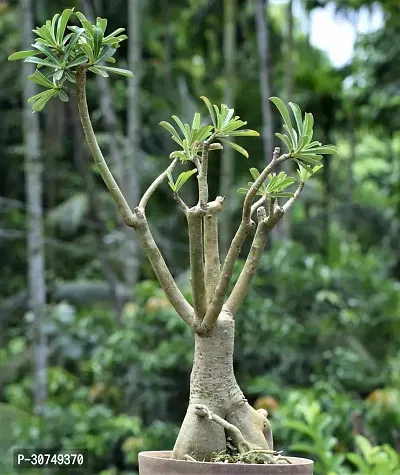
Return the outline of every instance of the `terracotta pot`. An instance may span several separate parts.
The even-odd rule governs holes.
[[[293,464],[264,465],[260,464],[231,464],[204,462],[195,462],[176,460],[170,459],[171,451],[151,451],[139,453],[139,475],[313,475],[313,461],[304,458],[288,457]]]

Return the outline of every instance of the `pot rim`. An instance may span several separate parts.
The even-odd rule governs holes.
[[[171,464],[174,463],[201,464],[211,466],[223,464],[223,465],[238,466],[244,466],[242,465],[257,467],[264,464],[246,464],[238,463],[226,464],[223,462],[213,462],[195,461],[181,460],[173,459],[169,458],[173,451],[169,450],[170,451],[147,451],[139,452],[139,457],[157,459],[167,459]],[[298,457],[287,456],[292,462],[296,462],[290,465],[297,466],[310,466],[314,464],[314,460]],[[281,467],[283,464],[265,464],[272,467]]]

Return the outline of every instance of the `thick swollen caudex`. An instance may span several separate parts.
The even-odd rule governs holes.
[[[272,449],[272,437],[268,421],[265,415],[251,407],[247,402],[235,379],[233,368],[234,329],[234,321],[228,313],[222,312],[219,317],[215,326],[210,332],[204,335],[195,335],[195,351],[194,362],[190,380],[190,399],[188,409],[173,451],[173,458],[184,459],[186,455],[192,456],[198,460],[210,460],[213,454],[226,450],[226,438],[233,435],[218,422],[199,413],[198,407],[204,405],[214,414],[237,427],[243,436],[250,448]]]

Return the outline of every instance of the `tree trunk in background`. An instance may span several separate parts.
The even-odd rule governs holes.
[[[47,339],[43,327],[43,321],[46,310],[46,294],[44,256],[43,221],[42,196],[42,166],[40,154],[40,127],[38,114],[32,114],[31,105],[27,102],[29,98],[36,94],[36,86],[28,79],[28,75],[33,74],[35,67],[25,62],[24,66],[24,84],[23,93],[24,105],[23,116],[25,155],[25,186],[28,226],[27,253],[28,269],[29,307],[34,316],[33,329],[34,394],[34,408],[37,413],[41,413],[47,397]],[[29,50],[34,40],[32,30],[34,26],[34,18],[31,0],[20,0],[22,18],[23,48]]]
[[[263,156],[263,164],[268,164],[272,158],[273,146],[274,145],[272,115],[269,99],[271,92],[269,58],[270,53],[269,38],[268,7],[269,3],[268,0],[255,0],[255,18],[257,34],[257,39],[260,69],[260,85],[261,97],[262,119]]]
[[[236,8],[237,10],[236,0],[224,0],[224,33],[223,48],[225,85],[224,98],[224,102],[230,108],[234,108],[235,104],[235,67],[236,45]],[[233,186],[234,180],[234,156],[232,147],[225,146],[222,154],[220,187],[219,194],[222,196],[228,196]],[[220,247],[222,256],[226,255],[232,236],[232,229],[231,225],[232,211],[229,200],[225,200],[224,209],[220,216],[221,220],[220,235]]]
[[[142,19],[141,10],[141,0],[128,0],[128,67],[134,74],[134,78],[128,80],[128,96],[126,158],[125,166],[126,186],[128,203],[133,207],[138,205],[140,197],[141,142],[140,88],[142,47],[141,36],[141,23]],[[129,261],[126,264],[126,275],[127,281],[130,285],[134,285],[138,279],[140,250],[136,236],[133,230],[128,228],[130,234],[132,238],[127,240]]]
[[[350,154],[348,162],[348,166],[346,182],[346,201],[351,204],[353,200],[353,191],[354,183],[353,168],[356,158],[356,137],[355,116],[354,109],[355,108],[351,107],[348,115],[349,133],[350,150]]]
[[[293,101],[294,84],[293,57],[293,0],[289,0],[286,12],[286,33],[285,52],[284,56],[285,60],[284,81],[284,88],[283,99],[287,104],[289,101]],[[281,221],[277,224],[275,233],[278,239],[289,239],[291,236],[291,232],[290,219],[280,220]],[[291,161],[287,161],[282,164],[282,171],[286,172],[289,176],[293,176],[293,165]],[[286,133],[283,129],[281,133]]]
[[[127,173],[127,164],[124,155],[124,139],[113,104],[111,83],[96,75],[96,83],[99,90],[100,104],[100,108],[106,130],[109,136],[109,148],[110,161],[117,179],[128,201],[131,206],[137,206],[138,202],[132,202],[132,189],[136,184],[130,182],[131,172]],[[133,230],[124,225],[118,214],[118,221],[122,229],[124,236],[124,241],[122,245],[121,259],[124,273],[124,280],[132,287],[136,284],[138,277],[138,269],[139,265],[137,253],[137,239]],[[84,14],[91,22],[95,22],[96,15],[101,13],[94,10],[90,0],[82,0],[82,6]],[[129,9],[131,0],[129,0]],[[132,78],[128,81],[134,81]],[[132,0],[137,2],[140,0]]]

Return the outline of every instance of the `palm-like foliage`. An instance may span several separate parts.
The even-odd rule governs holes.
[[[91,24],[82,13],[76,12],[72,9],[66,9],[61,14],[57,14],[43,26],[35,29],[36,40],[33,46],[33,50],[16,52],[10,56],[9,60],[23,60],[27,62],[36,64],[38,69],[28,78],[35,83],[47,89],[30,98],[34,111],[41,111],[50,99],[57,96],[63,101],[68,101],[66,83],[76,83],[76,68],[85,64],[90,71],[106,78],[110,72],[132,77],[133,75],[130,71],[105,65],[106,62],[115,63],[114,55],[121,42],[127,38],[123,33],[124,29],[120,28],[108,35],[104,34],[107,27],[107,20],[98,17],[95,26]],[[68,26],[69,21],[74,17],[79,20],[81,26]],[[46,70],[45,74],[38,70],[42,68]]]

